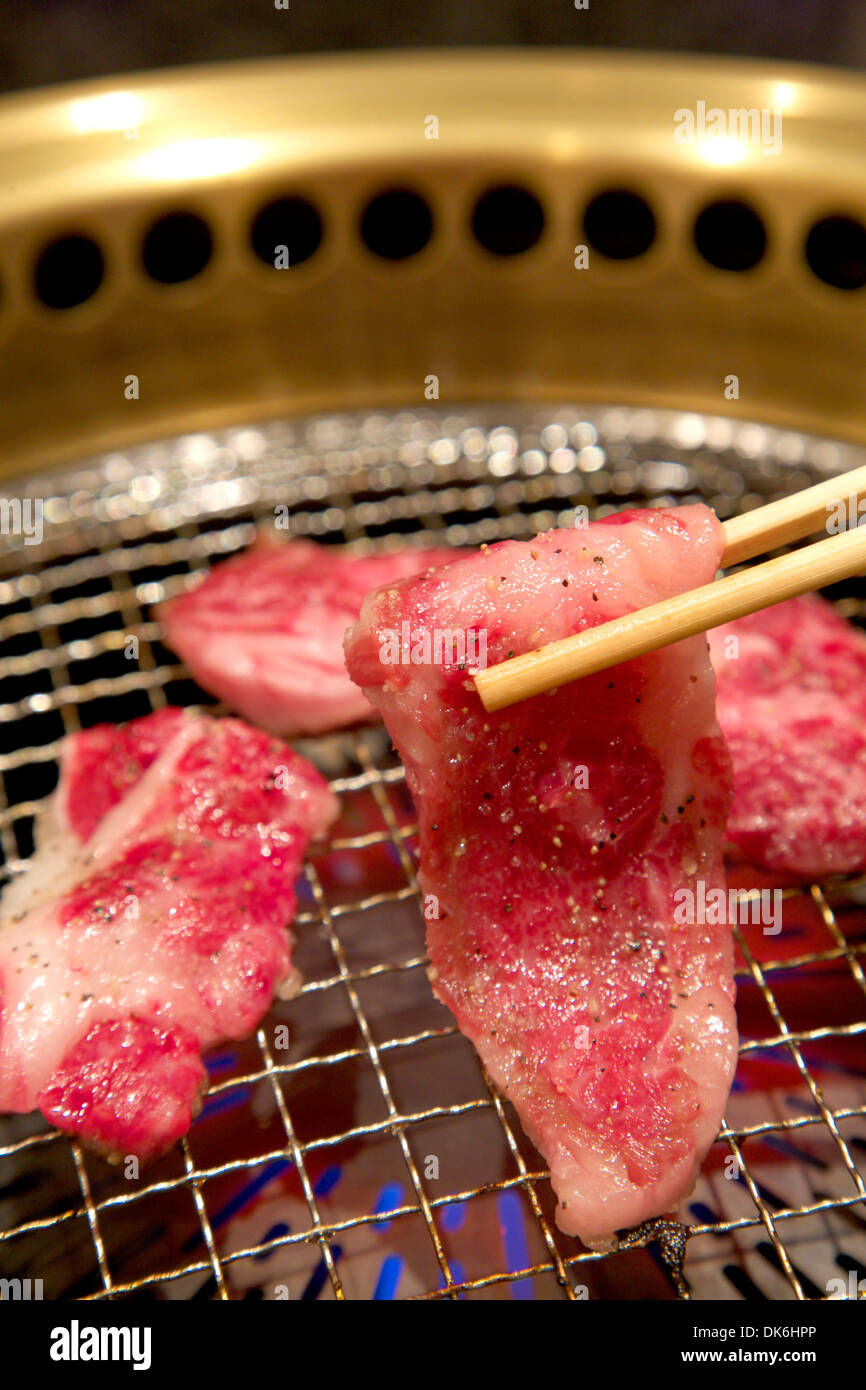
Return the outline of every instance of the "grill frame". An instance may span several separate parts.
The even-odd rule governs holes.
[[[574,505],[666,504],[701,497],[725,515],[861,463],[863,450],[748,423],[622,407],[561,410],[509,407],[313,417],[172,440],[97,459],[51,477],[28,477],[7,494],[41,499],[49,520],[41,546],[26,547],[0,536],[0,603],[30,605],[2,618],[0,642],[39,636],[38,647],[5,660],[6,674],[25,681],[40,672],[49,688],[0,705],[4,793],[0,834],[8,874],[18,873],[26,863],[15,828],[28,822],[46,798],[5,799],[6,775],[53,761],[58,743],[16,744],[19,720],[60,717],[64,735],[73,732],[88,701],[143,696],[157,709],[184,670],[161,662],[158,627],[144,608],[188,584],[190,573],[132,582],[134,575],[185,564],[199,568],[242,547],[280,504],[289,506],[292,533],[357,545],[433,542],[463,544],[522,535],[572,520]],[[0,1157],[23,1167],[48,1144],[67,1147],[80,1193],[80,1204],[10,1226],[0,1220],[0,1269],[10,1242],[25,1236],[56,1238],[69,1221],[86,1220],[99,1287],[81,1296],[108,1299],[157,1290],[187,1276],[202,1276],[218,1298],[230,1298],[232,1265],[280,1248],[305,1244],[318,1251],[333,1298],[345,1297],[336,1238],[383,1220],[375,1210],[336,1222],[322,1215],[307,1158],[354,1138],[395,1137],[415,1200],[388,1210],[388,1219],[421,1218],[441,1280],[415,1296],[431,1300],[501,1292],[520,1279],[549,1277],[566,1300],[585,1296],[580,1278],[609,1255],[575,1250],[550,1222],[549,1179],[537,1160],[534,1166],[509,1108],[485,1077],[486,1095],[454,1105],[401,1109],[394,1100],[387,1064],[394,1054],[458,1034],[454,1024],[380,1041],[358,990],[364,981],[424,969],[424,954],[353,968],[341,935],[341,918],[419,897],[411,851],[415,826],[400,818],[390,794],[404,779],[375,726],[297,745],[331,774],[331,788],[342,798],[370,795],[382,828],[330,842],[329,850],[361,854],[375,846],[389,846],[405,880],[395,889],[336,906],[329,902],[314,849],[303,871],[312,908],[297,914],[295,933],[321,931],[332,955],[332,973],[304,984],[301,998],[333,989],[343,992],[362,1042],[357,1048],[277,1063],[265,1023],[256,1033],[257,1065],[210,1087],[209,1100],[261,1082],[270,1088],[285,1136],[282,1147],[209,1168],[199,1166],[189,1136],[181,1144],[183,1172],[124,1193],[103,1195],[89,1155],[54,1131],[5,1139],[10,1122],[0,1122]],[[780,1050],[789,1057],[817,1112],[723,1127],[719,1136],[738,1165],[755,1214],[689,1226],[689,1239],[763,1228],[793,1299],[810,1297],[785,1235],[797,1217],[844,1212],[866,1201],[866,1165],[853,1157],[844,1122],[866,1117],[866,1103],[828,1106],[803,1050],[815,1042],[866,1035],[866,1016],[852,1024],[791,1031],[774,997],[773,979],[793,962],[758,959],[737,930],[743,965],[737,979],[755,984],[777,1031],[741,1044],[741,1058]],[[205,1186],[218,1172],[255,1170],[281,1157],[294,1161],[308,1210],[310,1227],[240,1249],[221,1250]],[[452,1205],[513,1190],[523,1193],[546,1257],[515,1270],[500,1268],[467,1279],[454,1278],[437,1216]],[[119,1209],[185,1189],[194,1204],[205,1254],[126,1282],[113,1276],[106,1234]],[[503,1179],[441,1194],[429,1192],[409,1141],[418,1126],[483,1110],[494,1115],[516,1171]],[[745,1143],[763,1134],[786,1135],[819,1124],[851,1178],[852,1193],[774,1210],[742,1150]],[[313,1067],[332,1067],[352,1054],[369,1061],[386,1113],[382,1121],[308,1141],[299,1139],[292,1122],[292,1078]],[[843,961],[866,999],[866,939],[848,942],[837,909],[866,885],[866,877],[785,891],[788,898],[809,896],[829,937],[827,948],[795,959],[794,970]],[[681,1228],[659,1221],[625,1237],[617,1248],[660,1242],[675,1287],[683,1297]],[[119,652],[131,634],[139,638],[139,661],[127,677],[99,677],[79,685],[68,667]],[[115,620],[98,634],[63,639],[68,624]],[[866,619],[866,597],[851,592],[838,601],[848,616]],[[102,585],[98,592],[50,602],[56,593],[89,583]]]
[[[442,401],[628,399],[657,407],[731,413],[865,442],[862,295],[813,274],[805,254],[809,236],[825,217],[843,216],[866,228],[863,175],[866,85],[860,75],[798,65],[701,56],[533,49],[304,56],[115,77],[0,98],[0,172],[10,192],[0,212],[0,475],[185,431],[331,409],[414,406],[426,398],[432,375]],[[649,201],[659,234],[647,253],[625,262],[593,247],[588,274],[575,265],[575,251],[586,244],[585,213],[598,194],[622,188]],[[361,220],[370,201],[396,185],[422,196],[433,215],[434,235],[418,254],[393,263],[371,253],[361,237]],[[321,250],[283,274],[264,264],[250,242],[261,209],[285,195],[311,201],[326,227]],[[700,255],[693,232],[702,208],[744,198],[767,231],[765,258],[745,273],[725,271]],[[545,209],[545,232],[536,244],[511,258],[491,254],[470,230],[479,198],[501,185],[522,187]],[[105,260],[105,279],[91,297],[63,311],[41,301],[34,288],[44,250],[68,235],[91,237]],[[152,280],[143,266],[145,240],[158,220],[177,213],[205,219],[215,251],[199,275],[174,285]],[[785,141],[776,158],[752,139],[678,141],[675,113],[701,104],[724,111],[780,112]],[[125,396],[126,373],[141,379],[138,398]],[[441,138],[425,138],[430,115],[441,123]]]

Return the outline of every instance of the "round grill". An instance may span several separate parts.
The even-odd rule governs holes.
[[[0,164],[16,188],[0,219],[0,394],[7,522],[0,537],[2,846],[7,877],[24,869],[35,816],[55,783],[59,739],[84,725],[129,719],[165,704],[210,704],[162,642],[151,610],[288,508],[293,535],[365,548],[517,538],[624,506],[706,500],[723,518],[864,462],[862,83],[804,71],[701,61],[471,55],[266,63],[77,87],[0,102]],[[384,730],[374,726],[299,744],[331,780],[352,831],[309,854],[295,930],[302,994],[274,1008],[254,1038],[211,1054],[206,1108],[180,1147],[137,1178],[109,1167],[30,1116],[0,1119],[0,1272],[42,1280],[43,1297],[540,1298],[823,1298],[866,1267],[866,996],[863,882],[835,881],[786,890],[783,934],[737,943],[741,1062],[725,1125],[679,1223],[661,1220],[624,1236],[612,1253],[590,1253],[556,1230],[545,1168],[426,982],[413,809]],[[783,110],[783,146],[778,159],[756,144],[711,149],[674,140],[675,109],[708,106]],[[831,595],[848,618],[866,619],[863,585],[852,581]]]

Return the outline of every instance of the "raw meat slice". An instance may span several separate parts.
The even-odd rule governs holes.
[[[717,713],[734,761],[734,799],[727,830],[728,838],[740,858],[774,872],[807,878],[866,869],[866,638],[822,598],[808,594],[715,629],[709,636],[718,689]]]
[[[527,543],[505,542],[369,596],[346,642],[348,670],[380,710],[403,760],[420,821],[420,868],[434,993],[450,1008],[550,1166],[561,1229],[594,1244],[669,1208],[689,1189],[721,1120],[737,1056],[730,927],[678,921],[712,889],[724,889],[721,840],[729,800],[730,760],[715,719],[713,679],[704,637],[698,637],[494,714],[486,714],[461,664],[386,664],[391,633],[408,620],[413,635],[450,629],[485,634],[490,664],[712,580],[723,547],[721,529],[709,509],[692,507],[621,514],[583,529],[551,531]]]
[[[0,1110],[40,1110],[53,1122],[109,1156],[153,1157],[187,1130],[205,1084],[200,1052],[222,1039],[245,1037],[265,1013],[274,994],[294,987],[287,928],[295,909],[294,881],[308,841],[334,819],[336,802],[319,773],[286,745],[234,719],[217,720],[169,708],[120,728],[104,725],[70,736],[63,745],[60,782],[40,828],[39,847],[26,872],[5,891],[0,909]]]
[[[199,684],[256,725],[278,735],[316,734],[371,718],[370,706],[346,673],[342,646],[345,629],[357,618],[364,597],[371,589],[454,559],[455,550],[404,550],[397,553],[362,556],[299,539],[282,542],[261,540],[245,553],[215,567],[198,587],[160,606],[156,613],[165,626],[167,644],[181,656]]]

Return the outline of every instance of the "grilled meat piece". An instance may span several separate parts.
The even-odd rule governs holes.
[[[668,1209],[689,1190],[720,1123],[736,1060],[732,940],[727,923],[685,922],[689,894],[697,918],[707,895],[724,887],[721,847],[730,789],[730,762],[714,713],[714,685],[705,638],[697,637],[494,714],[485,713],[462,661],[423,662],[442,629],[485,636],[490,664],[711,581],[724,544],[717,518],[703,506],[623,513],[582,529],[550,531],[532,541],[500,543],[369,596],[346,642],[348,671],[380,711],[405,765],[420,821],[420,867],[434,993],[448,1006],[550,1166],[562,1230],[595,1244]],[[391,634],[408,621],[422,659],[398,664],[386,660]]]
[[[294,882],[309,839],[324,830],[337,813],[335,800],[317,771],[284,744],[234,719],[219,720],[170,708],[118,728],[104,725],[71,735],[63,746],[60,781],[40,828],[38,849],[24,874],[7,888],[0,906],[0,1110],[41,1110],[50,1121],[110,1156],[152,1157],[169,1146],[188,1129],[206,1079],[200,1052],[223,1039],[251,1033],[275,994],[293,988],[288,929],[295,907]]]
[[[353,555],[343,550],[298,539],[285,542],[260,541],[245,553],[216,566],[199,586],[159,607],[156,614],[165,625],[167,645],[180,655],[202,688],[215,695],[255,725],[278,735],[318,734],[371,718],[370,705],[346,674],[342,642],[346,628],[357,618],[364,597],[371,589],[455,558],[453,550],[406,550],[393,554]]]
[[[708,634],[718,688],[717,713],[734,762],[734,800],[726,831],[736,856],[776,873],[811,878],[866,869],[866,638],[821,597],[810,595],[790,600],[721,627]]]

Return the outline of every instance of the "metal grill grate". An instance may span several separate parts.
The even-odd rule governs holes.
[[[427,986],[415,867],[416,829],[402,773],[379,726],[299,744],[326,773],[344,808],[332,840],[309,854],[294,935],[305,986],[291,1005],[277,1004],[255,1038],[210,1057],[211,1086],[205,1109],[180,1148],[137,1178],[110,1168],[31,1116],[0,1119],[0,1267],[7,1276],[42,1278],[46,1297],[422,1297],[827,1297],[830,1279],[866,1276],[866,912],[866,879],[786,890],[784,933],[773,940],[738,933],[742,1057],[728,1118],[691,1200],[689,1234],[675,1222],[649,1223],[608,1253],[588,1252],[555,1228],[549,1179],[520,1126]],[[125,720],[168,703],[208,703],[160,641],[149,605],[183,588],[196,572],[247,544],[255,528],[287,506],[291,533],[360,546],[490,541],[572,522],[578,505],[598,514],[623,505],[706,499],[723,517],[863,461],[850,447],[735,422],[623,409],[540,412],[508,409],[332,417],[189,437],[94,461],[50,479],[27,479],[18,495],[43,500],[44,536],[38,545],[0,536],[3,681],[0,709],[1,837],[7,876],[21,871],[32,846],[32,822],[53,787],[59,739],[85,724]],[[866,618],[863,592],[848,584],[833,594],[847,616]]]

